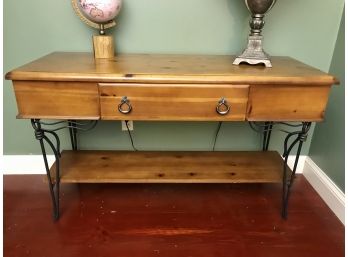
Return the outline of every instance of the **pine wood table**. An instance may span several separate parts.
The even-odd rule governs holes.
[[[287,218],[287,209],[291,186],[293,182],[302,145],[306,138],[312,122],[319,122],[323,120],[331,86],[338,83],[334,77],[287,57],[272,57],[273,68],[246,65],[234,66],[232,56],[123,54],[113,59],[95,60],[90,53],[59,53],[50,54],[10,72],[6,75],[6,79],[12,79],[18,108],[18,118],[31,120],[36,139],[40,142],[46,168],[50,193],[52,198],[54,219],[59,219],[59,183],[283,183],[282,200],[282,217]],[[77,131],[93,129],[98,120],[189,121],[212,121],[225,122],[242,121],[249,122],[251,128],[263,134],[263,150],[258,152],[159,152],[103,151],[78,151]],[[293,128],[285,136],[283,156],[268,150],[272,129],[279,125]],[[69,128],[72,150],[61,151],[59,138],[56,131]],[[47,145],[54,153],[57,160],[51,169],[47,164],[46,150]],[[295,165],[290,169],[287,165],[289,154],[297,146]]]

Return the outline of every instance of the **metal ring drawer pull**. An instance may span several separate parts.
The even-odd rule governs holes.
[[[219,101],[217,106],[216,109],[217,113],[221,115],[226,115],[228,114],[230,110],[230,106],[227,101],[223,96]]]
[[[128,100],[127,96],[123,96],[121,100],[121,102],[118,106],[118,108],[119,112],[123,114],[127,114],[131,112],[132,111],[132,107],[129,100]],[[124,110],[123,107],[125,104],[127,107],[128,108]]]

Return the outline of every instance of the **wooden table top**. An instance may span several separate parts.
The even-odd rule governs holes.
[[[149,83],[229,83],[236,84],[271,85],[280,84],[313,85],[330,85],[339,83],[333,76],[288,57],[272,57],[273,68],[266,68],[263,66],[257,66],[243,65],[237,66],[232,64],[235,56],[199,55],[175,55],[141,54],[122,54],[118,55],[113,59],[100,59],[96,61],[93,57],[92,53],[54,52],[37,60],[25,65],[6,74],[6,79],[15,80],[58,81],[79,81],[102,82],[126,82]]]

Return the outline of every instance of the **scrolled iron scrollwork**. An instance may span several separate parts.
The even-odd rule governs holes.
[[[53,219],[58,220],[60,215],[59,212],[60,183],[60,161],[61,153],[60,140],[57,131],[65,129],[69,129],[72,147],[73,150],[77,150],[78,147],[77,142],[77,131],[85,132],[91,130],[96,126],[98,121],[77,122],[73,120],[63,121],[45,122],[38,119],[32,119],[31,124],[34,130],[34,134],[35,138],[39,141],[44,161],[46,173],[48,181],[49,189],[51,197],[53,209]],[[55,177],[53,178],[48,164],[46,148],[45,145],[47,144],[52,151],[55,157]],[[55,145],[52,141],[48,135],[51,135],[55,141]]]
[[[288,204],[292,185],[294,181],[295,176],[301,151],[303,143],[306,141],[311,127],[311,122],[303,122],[298,124],[294,124],[285,122],[266,122],[261,124],[254,122],[249,122],[251,129],[258,133],[263,133],[263,150],[267,152],[269,145],[272,131],[276,130],[287,134],[284,141],[284,148],[282,156],[284,160],[283,164],[282,195],[282,216],[285,220],[287,218]],[[288,165],[288,161],[290,154],[297,144],[297,149],[295,157],[295,161],[293,166],[289,173]],[[277,125],[287,126],[293,128],[301,128],[298,130],[292,131],[286,130],[282,128],[273,128]]]
[[[38,119],[31,119],[31,123],[34,130],[35,138],[39,140],[42,153],[44,161],[49,188],[50,193],[53,207],[53,219],[58,221],[59,217],[59,208],[60,174],[60,141],[58,135],[54,132],[50,131],[48,132],[43,129]],[[50,171],[47,158],[47,154],[45,146],[45,142],[47,143],[53,152],[55,157],[55,176],[56,174],[55,180],[53,180]],[[50,139],[44,133],[48,133],[53,135],[56,140],[56,148]]]

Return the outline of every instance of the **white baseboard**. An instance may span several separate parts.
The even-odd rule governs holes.
[[[335,214],[344,225],[345,223],[345,195],[335,184],[313,161],[310,157],[307,157],[304,165],[303,174],[305,177],[321,197],[329,207]]]
[[[11,175],[16,174],[46,174],[45,167],[42,155],[4,155],[3,158],[3,163],[4,165],[3,170],[3,174]],[[50,167],[53,165],[54,161],[54,155],[47,155],[48,163]]]

